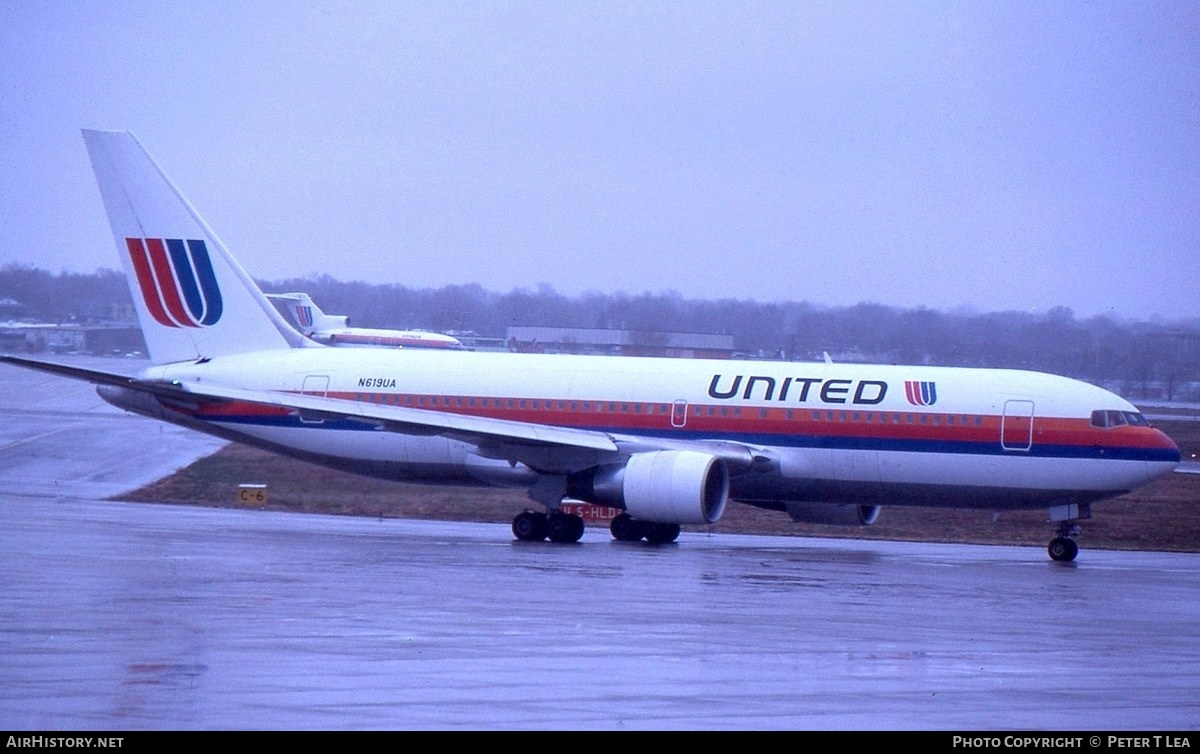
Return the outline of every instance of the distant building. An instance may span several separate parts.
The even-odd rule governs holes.
[[[472,331],[461,331],[449,330],[444,333],[459,340],[468,351],[485,351],[502,352],[508,350],[504,338],[482,336]]]
[[[676,358],[705,358],[730,359],[734,352],[732,335],[620,330],[593,328],[526,327],[508,327],[506,345],[510,351],[528,353],[547,353],[669,357]]]
[[[0,320],[5,320],[14,319],[23,316],[26,307],[18,301],[14,299],[5,297],[7,298],[0,298]]]
[[[138,353],[146,353],[146,347],[140,328],[134,325],[95,325],[35,323],[10,321],[0,323],[0,351],[12,353],[20,352],[33,353],[83,353],[99,355]]]
[[[1191,368],[1194,374],[1200,367],[1200,331],[1186,330],[1174,330],[1166,332],[1154,333],[1150,336],[1156,344],[1159,351],[1176,362]]]

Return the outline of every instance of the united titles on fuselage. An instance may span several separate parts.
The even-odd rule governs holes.
[[[708,396],[720,400],[757,400],[785,402],[789,400],[802,403],[814,400],[830,404],[877,405],[884,400],[888,387],[887,382],[875,380],[826,379],[811,377],[786,377],[780,380],[770,376],[756,375],[735,375],[723,381],[721,374],[714,374],[708,388]]]

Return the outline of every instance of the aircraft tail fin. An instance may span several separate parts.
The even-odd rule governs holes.
[[[315,331],[320,331],[349,327],[349,316],[341,315],[329,315],[319,308],[307,293],[299,292],[288,293],[266,294],[268,299],[281,303],[292,319],[295,326],[305,335],[310,335]]]
[[[195,210],[132,135],[124,131],[83,130],[83,135],[151,359],[156,365],[247,352],[303,346],[310,343],[289,326]]]

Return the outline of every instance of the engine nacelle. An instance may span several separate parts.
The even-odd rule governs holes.
[[[573,475],[568,480],[567,496],[594,503],[624,508],[634,518],[649,522],[679,524],[708,524],[717,521],[722,514],[729,495],[729,474],[725,462],[716,456],[700,452],[670,450],[632,454],[625,465],[600,467]]]
[[[785,509],[794,521],[804,523],[845,526],[865,526],[873,524],[878,518],[881,508],[877,505],[797,502],[788,502]]]

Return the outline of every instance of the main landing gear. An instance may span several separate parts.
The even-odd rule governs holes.
[[[528,509],[514,517],[512,524],[513,535],[520,541],[542,541],[547,539],[557,543],[574,543],[580,540],[584,532],[584,521],[582,517],[556,510],[546,514]],[[643,539],[652,544],[668,544],[676,541],[681,531],[680,525],[642,521],[635,519],[625,512],[614,517],[609,529],[614,539],[624,542],[635,542]]]
[[[525,510],[513,519],[512,530],[515,537],[521,541],[541,541],[547,539],[553,542],[564,543],[574,543],[579,541],[583,534],[585,526],[583,518],[577,515],[565,513],[557,510],[545,514],[532,510]]]
[[[610,531],[614,539],[625,542],[632,542],[644,539],[652,544],[667,544],[675,542],[681,531],[679,524],[670,524],[642,521],[635,519],[627,513],[621,513],[614,517],[610,525]]]

